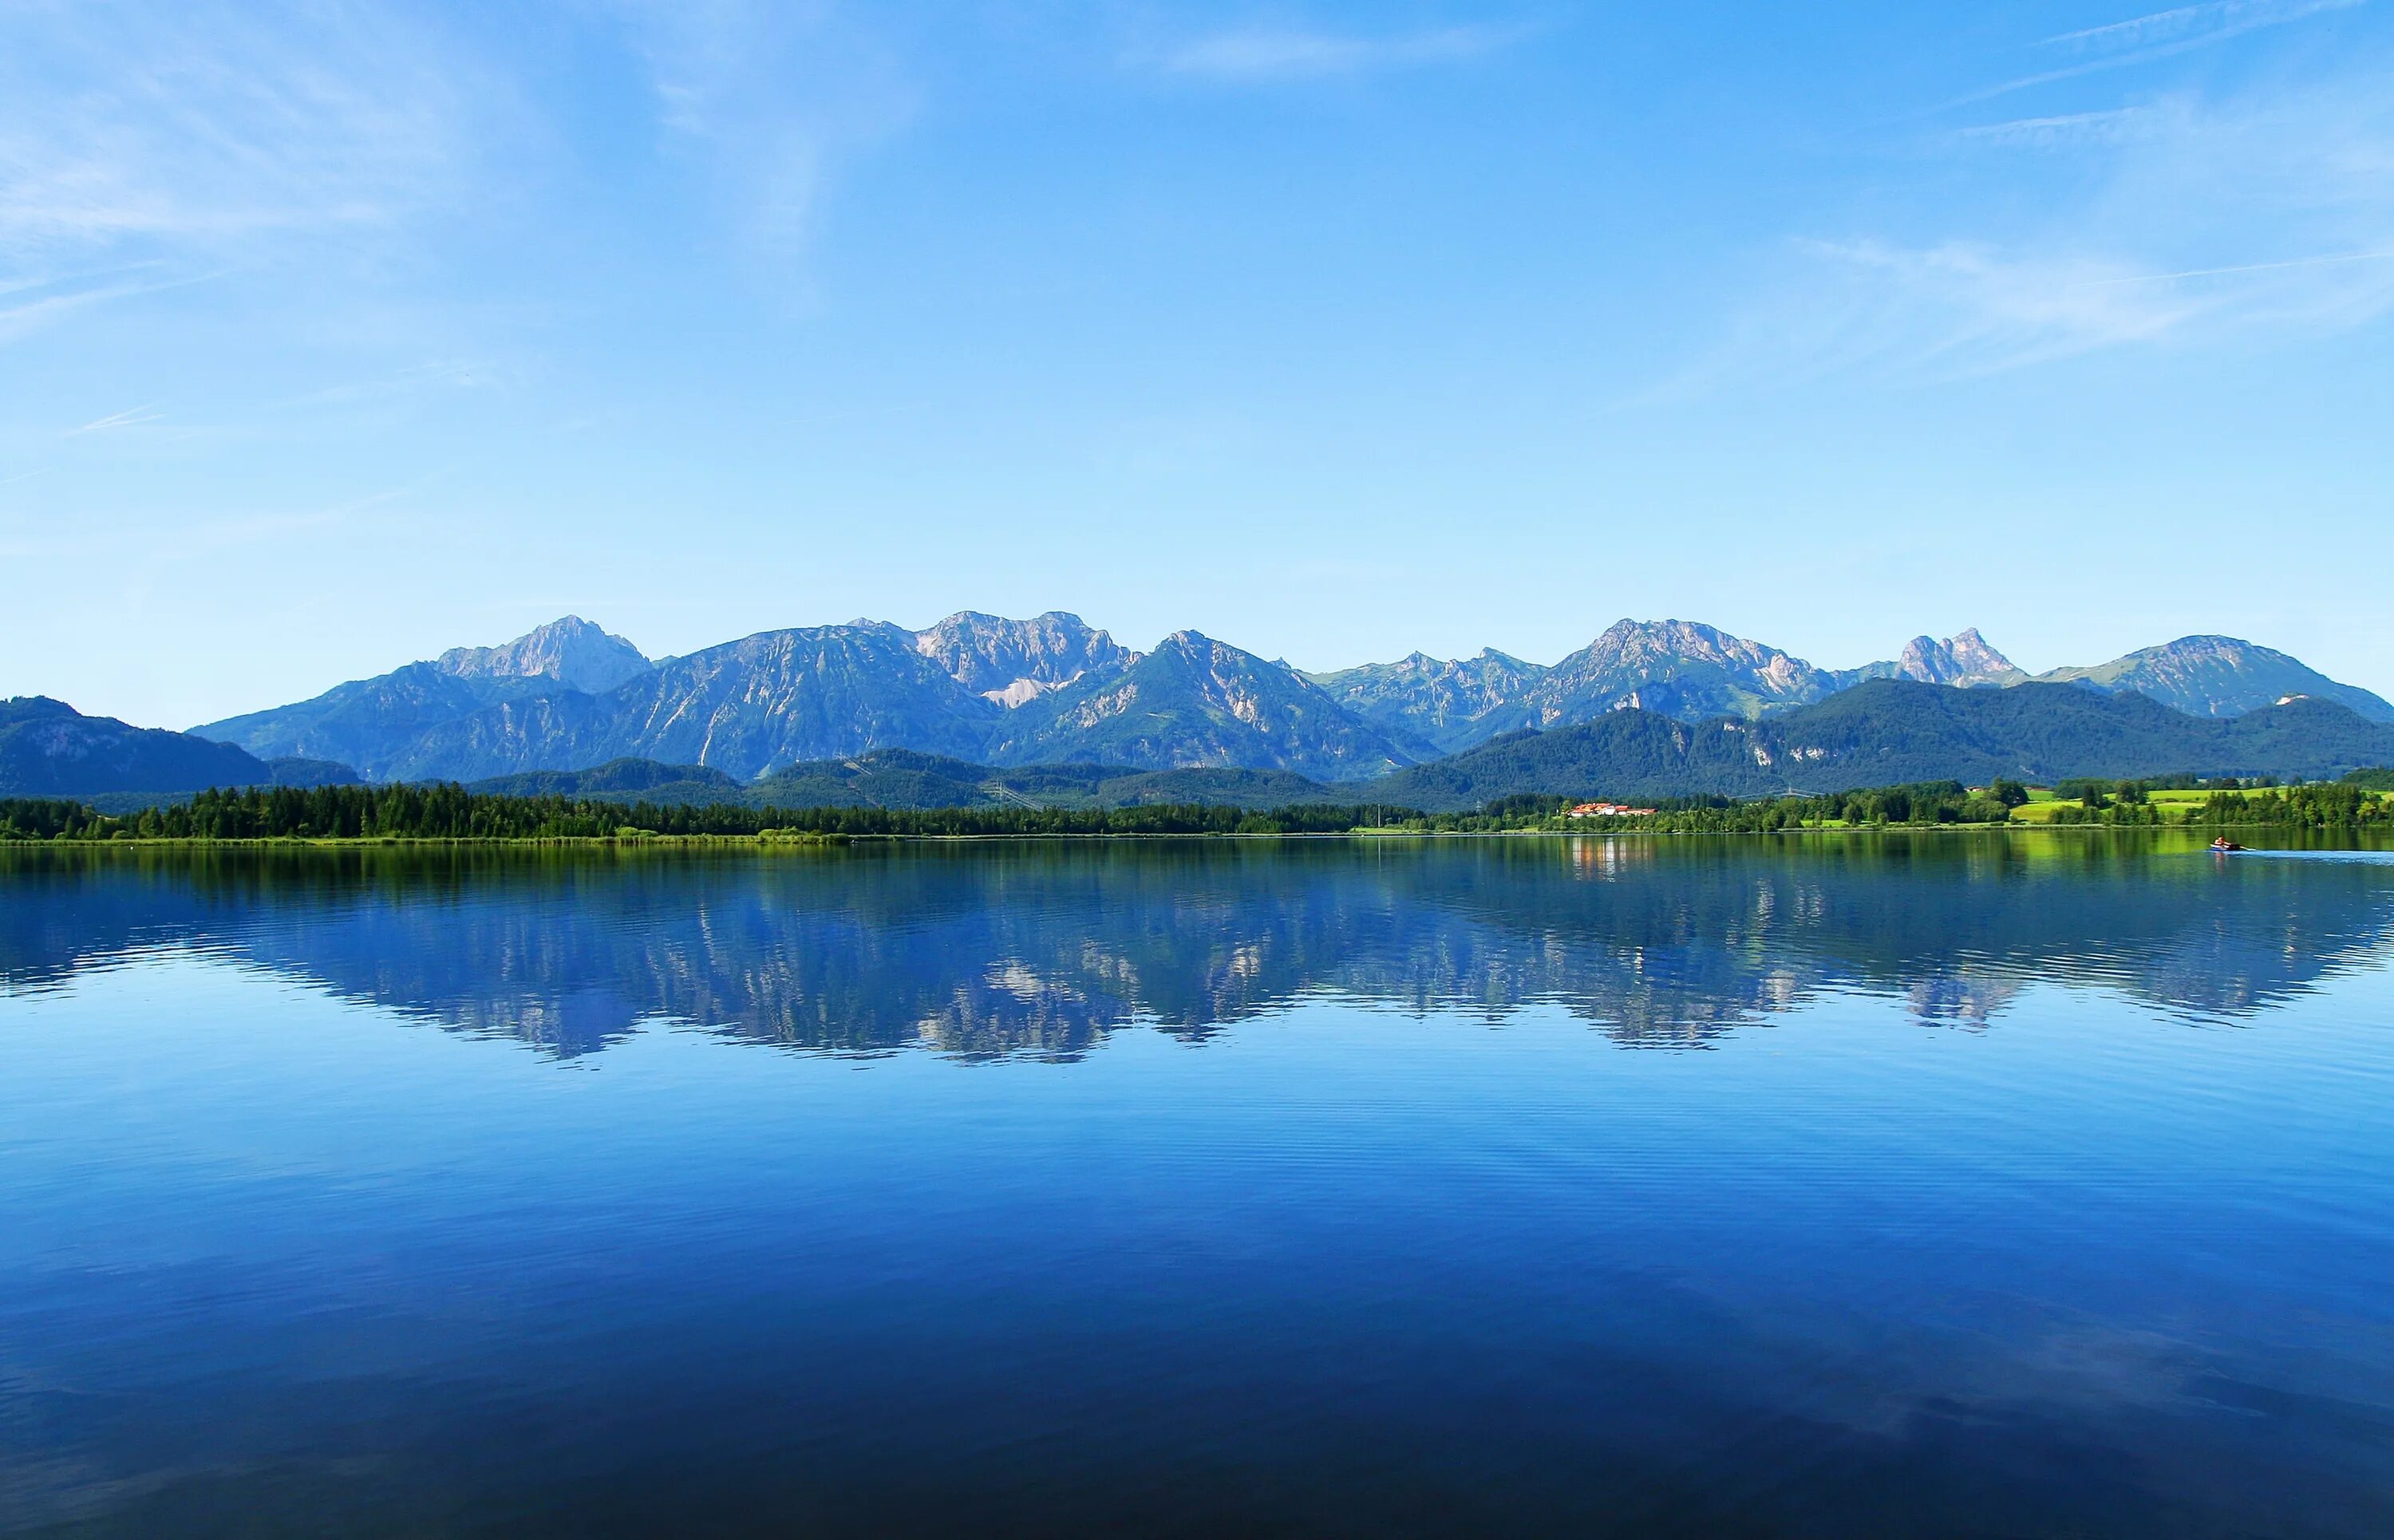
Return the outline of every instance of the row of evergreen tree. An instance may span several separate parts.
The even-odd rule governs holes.
[[[1832,826],[1901,827],[2003,823],[2027,797],[2026,787],[2003,780],[1979,791],[1947,781],[1748,801],[1700,796],[1666,799],[1641,815],[1573,820],[1566,797],[1513,796],[1470,813],[1433,814],[1400,808],[1314,803],[1261,811],[1194,803],[1072,809],[1017,806],[918,809],[870,807],[758,808],[737,804],[675,805],[476,793],[453,783],[208,790],[182,805],[108,817],[79,802],[52,799],[0,800],[0,840],[239,840],[283,838],[507,840],[673,836],[788,836],[1186,835],[1334,833],[1367,828],[1432,833],[1546,829],[1746,833]],[[2178,809],[2151,804],[2143,783],[2087,783],[2076,801],[2052,810],[2048,822],[2116,825],[2344,827],[2394,824],[2394,803],[2351,783],[2216,792],[2203,802]]]
[[[1076,809],[1015,806],[902,810],[875,807],[760,808],[729,803],[692,805],[482,794],[454,784],[404,784],[206,790],[184,803],[110,818],[76,801],[0,799],[0,839],[105,839],[236,840],[277,838],[549,839],[666,836],[758,836],[1140,835],[1346,832],[1359,823],[1358,809],[1348,805],[1292,806],[1264,813],[1230,807],[1182,804]]]

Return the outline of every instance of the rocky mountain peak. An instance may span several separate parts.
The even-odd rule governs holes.
[[[970,691],[1010,709],[1085,676],[1117,673],[1137,656],[1072,613],[1052,611],[1021,622],[975,612],[962,612],[913,635],[914,647]]]
[[[542,625],[509,643],[493,647],[459,647],[442,653],[434,664],[440,671],[460,678],[554,678],[567,687],[588,693],[603,693],[651,671],[653,665],[634,645],[577,616],[569,615]]]
[[[2394,721],[2394,705],[2371,691],[2330,678],[2283,652],[2230,636],[2190,635],[2091,666],[2058,668],[2037,677],[2044,681],[2087,683],[2106,690],[2142,693],[2176,709],[2198,717],[2232,717],[2270,705],[2292,694],[2331,700],[2374,721]]]
[[[1975,626],[1941,641],[1926,635],[1914,638],[1904,649],[1893,670],[1895,676],[1929,683],[1966,687],[2012,684],[2026,678],[2026,674],[1986,642]]]
[[[1801,658],[1705,625],[1674,619],[1656,622],[1620,621],[1588,646],[1558,663],[1531,691],[1530,699],[1540,725],[1582,719],[1628,704],[1691,719],[1713,716],[1757,716],[1763,711],[1818,699],[1835,687],[1835,678]]]

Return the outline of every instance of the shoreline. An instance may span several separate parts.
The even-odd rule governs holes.
[[[2364,825],[2308,826],[2277,823],[2119,824],[2019,821],[2006,823],[1931,823],[1738,830],[1597,829],[1413,830],[1368,827],[1344,831],[1068,832],[957,834],[879,833],[813,836],[683,835],[509,836],[373,836],[146,837],[0,839],[0,852],[40,849],[357,849],[395,848],[741,849],[816,851],[859,845],[1177,842],[1269,842],[1336,840],[1663,839],[1713,838],[1768,839],[1901,836],[2062,835],[2106,834],[2209,836],[2228,831],[2282,831],[2292,835],[2360,836],[2372,831]]]

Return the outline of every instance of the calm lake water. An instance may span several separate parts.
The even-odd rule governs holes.
[[[2059,833],[1835,840],[1150,842],[756,852],[0,853],[0,1533],[13,1534],[1547,1534],[2386,1536],[2394,1514],[2394,854],[2311,850],[2213,859],[2187,841]]]

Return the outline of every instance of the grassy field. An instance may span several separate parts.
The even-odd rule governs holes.
[[[2189,810],[2202,806],[2216,795],[2241,797],[2260,795],[2261,788],[2217,792],[2211,789],[2181,789],[2153,790],[2147,794],[2150,802],[2166,820],[2183,818]],[[2030,787],[2028,804],[2014,809],[2014,822],[2035,824],[2051,822],[2059,809],[2078,806],[2076,799],[2059,799],[2049,787]],[[2394,793],[2374,792],[2368,794],[2373,800],[2394,798]]]

